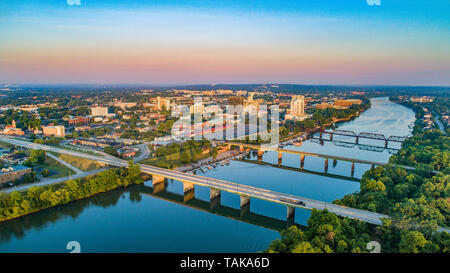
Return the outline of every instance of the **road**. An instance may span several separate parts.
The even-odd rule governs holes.
[[[141,153],[140,155],[133,159],[135,163],[136,162],[139,162],[143,160],[144,159],[148,158],[150,154],[150,151],[147,143],[145,143],[137,145],[134,147],[138,147]]]
[[[44,186],[62,182],[66,181],[70,179],[76,179],[96,174],[107,169],[108,168],[103,168],[95,170],[86,172],[77,173],[68,177],[52,178],[45,178],[37,182],[28,184],[22,184],[18,186],[4,189],[0,190],[0,192],[11,193],[9,192],[26,190],[29,188],[33,186]]]

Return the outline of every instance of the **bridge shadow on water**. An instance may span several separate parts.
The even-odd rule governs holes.
[[[289,226],[294,225],[303,230],[304,227],[292,221],[285,221],[251,212],[248,206],[241,209],[237,209],[220,205],[220,198],[216,198],[209,202],[190,197],[188,201],[184,200],[186,196],[166,191],[167,186],[162,189],[156,189],[160,192],[155,193],[153,187],[142,184],[130,186],[125,189],[119,189],[95,195],[91,197],[79,200],[57,207],[50,208],[17,218],[0,223],[0,243],[8,242],[14,238],[20,239],[25,237],[28,232],[32,230],[39,230],[44,229],[48,226],[68,218],[76,219],[82,214],[84,210],[90,207],[95,206],[107,208],[116,206],[124,196],[123,194],[128,192],[130,200],[138,202],[142,199],[142,196],[148,196],[205,212],[229,218],[235,220],[266,228],[277,231],[281,231]]]
[[[289,226],[294,225],[301,229],[305,227],[292,221],[285,221],[251,212],[249,205],[240,209],[231,208],[220,204],[220,197],[214,199],[210,202],[191,197],[186,201],[186,194],[184,195],[173,193],[160,188],[156,190],[152,187],[145,185],[134,186],[133,189],[142,194],[157,198],[191,208],[229,218],[235,220],[251,224],[278,231],[281,231]],[[167,188],[167,181],[165,181],[166,186],[163,188]]]
[[[359,178],[347,176],[336,174],[322,172],[309,170],[302,168],[304,169],[288,166],[275,164],[262,161],[253,160],[249,159],[240,159],[238,161],[265,166],[292,171],[311,174],[326,177],[345,180],[356,182],[360,182]]]

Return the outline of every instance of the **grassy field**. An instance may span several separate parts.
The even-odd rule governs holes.
[[[57,178],[64,177],[75,174],[75,172],[69,168],[61,164],[52,158],[48,157],[47,158],[43,163],[38,165],[35,168],[35,172],[36,170],[39,174],[43,169],[47,169],[50,171],[50,175],[45,178]]]
[[[145,159],[139,162],[141,164],[145,164],[153,166],[161,167],[166,168],[176,168],[181,166],[185,164],[186,163],[182,163],[180,159],[181,153],[177,153],[169,155],[168,155],[156,158],[151,158]],[[194,157],[193,161],[198,161],[210,157],[209,153],[207,154],[196,154]]]
[[[8,143],[4,142],[2,142],[0,140],[0,148],[7,149],[9,149],[13,147],[14,146]]]
[[[67,162],[73,166],[83,171],[91,171],[97,169],[103,168],[105,165],[104,163],[100,163],[93,160],[78,157],[70,155],[64,154],[54,154],[56,155],[61,159]]]

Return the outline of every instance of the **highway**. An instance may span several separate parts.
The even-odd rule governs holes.
[[[180,181],[213,188],[250,197],[261,199],[281,204],[292,207],[297,207],[307,209],[317,209],[321,210],[325,208],[341,216],[357,219],[370,223],[379,225],[382,223],[380,218],[388,218],[387,215],[351,208],[297,196],[290,195],[273,191],[221,180],[204,177],[172,170],[140,164],[141,171],[154,175],[158,175],[167,178]],[[64,154],[68,154],[101,162],[116,166],[127,167],[129,162],[116,158],[107,158],[89,154],[43,145],[1,136],[0,140],[15,145],[31,149],[39,149],[52,152]],[[301,201],[304,205],[297,204]],[[286,201],[287,198],[293,201]]]

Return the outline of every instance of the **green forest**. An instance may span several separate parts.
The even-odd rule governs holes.
[[[398,153],[390,158],[390,165],[369,170],[363,176],[360,182],[360,191],[346,196],[340,200],[334,200],[336,204],[387,214],[391,218],[385,219],[382,226],[376,226],[359,221],[341,218],[330,212],[313,210],[304,231],[292,226],[281,232],[281,239],[274,240],[266,251],[271,252],[288,252],[303,253],[307,252],[332,253],[370,252],[366,246],[369,241],[376,241],[380,243],[382,252],[424,253],[429,252],[450,252],[450,234],[446,232],[438,232],[439,227],[450,228],[450,168],[450,152],[449,148],[450,138],[438,130],[426,131],[421,129],[421,119],[424,111],[419,111],[421,107],[414,104],[417,119],[413,131],[413,136],[405,141]],[[416,171],[408,171],[394,164],[408,165],[416,167]]]
[[[3,221],[19,217],[45,209],[66,204],[71,202],[122,187],[126,187],[130,185],[144,183],[140,176],[141,173],[139,165],[135,165],[130,160],[128,168],[115,168],[103,171],[92,177],[84,178],[76,180],[69,180],[63,183],[49,186],[33,186],[25,191],[14,191],[8,194],[0,192],[0,221]]]

